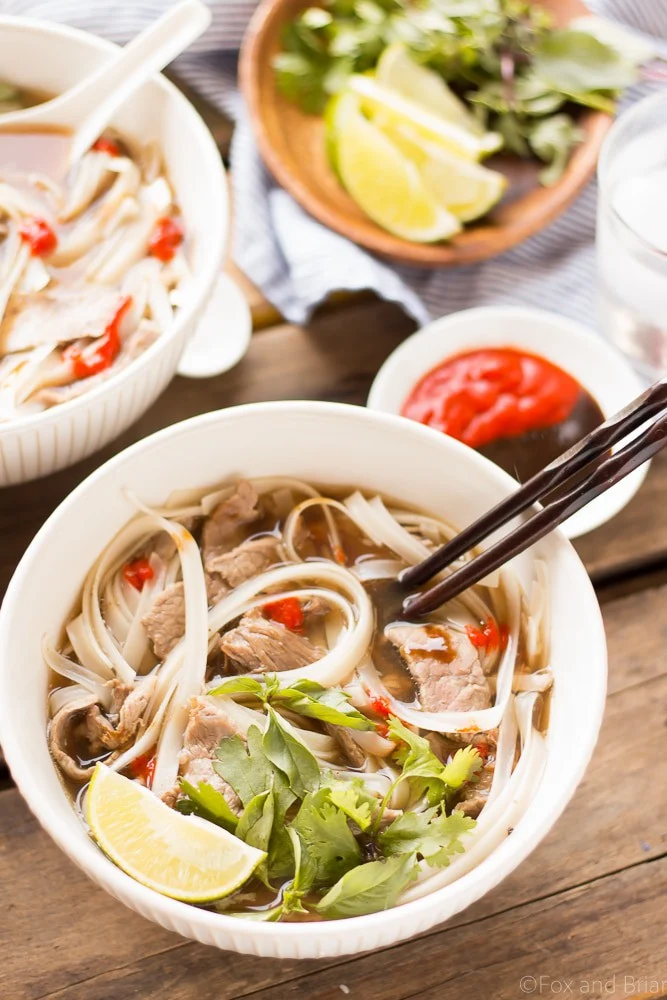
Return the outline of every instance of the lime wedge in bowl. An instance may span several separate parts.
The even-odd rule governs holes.
[[[102,765],[97,763],[86,798],[86,818],[94,838],[104,853],[124,871],[142,884],[172,898],[190,903],[204,903],[221,898],[233,892],[247,880],[266,855],[219,827],[204,820],[180,814],[169,807],[146,788]]]
[[[478,136],[483,136],[485,131],[481,123],[451,90],[439,74],[415,62],[404,43],[397,42],[388,46],[381,55],[376,68],[376,78],[379,83],[405,98],[418,104],[432,113]]]
[[[408,125],[387,123],[382,130],[397,148],[418,167],[424,187],[437,202],[445,207],[462,222],[469,222],[485,214],[500,200],[508,184],[506,177],[500,173],[450,153],[437,144],[424,139],[421,135]]]
[[[425,139],[434,142],[447,151],[471,161],[476,161],[498,150],[502,144],[502,139],[498,134],[490,132],[477,135],[467,129],[434,113],[415,101],[407,98],[367,75],[355,74],[350,77],[347,85],[349,90],[359,98],[362,110],[378,125],[397,125],[408,124]]]
[[[419,170],[390,140],[387,136],[361,113],[359,100],[353,93],[344,92],[334,98],[326,117],[330,148],[333,152],[337,172],[348,193],[370,218],[391,233],[414,242],[433,242],[446,239],[460,231],[460,224],[452,214],[430,196],[423,184]]]

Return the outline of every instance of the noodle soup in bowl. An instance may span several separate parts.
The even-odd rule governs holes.
[[[214,140],[197,112],[172,83],[158,75],[142,86],[114,117],[106,134],[66,177],[48,176],[36,186],[34,173],[25,174],[19,154],[0,127],[2,155],[16,156],[12,170],[3,162],[3,221],[7,223],[7,193],[17,201],[2,235],[3,295],[8,291],[7,272],[22,277],[11,289],[0,352],[0,486],[31,480],[72,464],[105,445],[139,418],[174,376],[180,357],[212,294],[222,266],[229,220],[225,173]],[[0,17],[0,61],[4,79],[27,93],[59,94],[76,84],[116,51],[116,46],[85,32],[36,20]],[[63,158],[63,136],[52,132],[53,154],[38,133],[23,133],[35,155],[45,153],[35,172],[51,170],[55,158]]]
[[[489,668],[487,702],[453,704],[442,714],[429,685],[439,670],[429,658],[425,676],[409,655],[420,643],[402,634],[391,646],[414,683],[413,697],[396,688],[380,652],[381,636],[360,635],[370,594],[376,616],[382,613],[377,584],[418,554],[413,544],[434,545],[451,524],[461,528],[513,490],[513,480],[464,445],[401,418],[338,404],[289,402],[248,405],[202,416],[159,432],[112,459],[80,485],[43,526],[15,573],[0,615],[0,739],[17,785],[45,829],[76,864],[117,899],[167,928],[220,948],[279,958],[315,958],[375,949],[418,934],[467,907],[513,871],[554,825],[584,773],[599,731],[606,689],[606,651],[600,612],[588,576],[569,542],[557,531],[511,563],[505,579],[487,581],[479,594],[496,616],[497,665],[490,664],[490,613],[471,606],[479,626],[458,627],[452,607],[431,624],[429,655],[446,641],[464,644],[470,663],[470,688],[487,684],[476,669]],[[124,628],[109,612],[117,568],[127,582],[146,571],[148,587],[164,585],[160,563],[181,562],[186,604],[184,637],[170,651],[154,649],[138,671],[160,686],[160,677],[179,676],[179,649],[195,650],[202,614],[221,629],[209,644],[206,692],[189,699],[180,725],[167,706],[164,725],[176,726],[178,756],[172,759],[169,738],[158,736],[154,781],[165,802],[147,788],[151,781],[107,749],[86,793],[86,814],[97,844],[76,811],[71,780],[48,720],[47,695],[55,683],[45,659],[77,683],[98,684],[84,670],[89,656],[75,628],[85,579],[98,558],[104,628]],[[158,822],[188,824],[193,837],[239,845],[235,831],[246,827],[242,861],[255,869],[262,856],[248,831],[249,799],[228,760],[245,742],[278,766],[274,776],[294,790],[284,820],[307,846],[307,826],[297,820],[313,794],[335,795],[324,810],[330,819],[342,803],[348,811],[334,821],[356,855],[349,872],[374,863],[403,882],[349,917],[339,898],[351,899],[350,879],[331,901],[339,871],[320,887],[311,880],[300,896],[306,914],[275,922],[256,919],[272,907],[252,881],[243,895],[231,890],[221,904],[201,892],[193,905],[133,867],[105,825],[104,811],[121,788]],[[240,794],[231,833],[221,807],[216,823],[202,816],[192,798],[176,812],[168,781],[178,774],[196,780],[183,756],[195,701],[214,712],[232,699],[235,719],[258,719],[233,739],[228,732],[218,745],[215,772]],[[379,818],[380,796],[342,794],[343,767],[321,727],[320,688],[342,687],[334,705],[347,714],[342,728],[354,737],[360,719],[376,719],[365,764],[358,763],[345,789],[360,789],[383,778],[367,761],[391,743],[384,767],[406,773],[408,748],[429,762],[431,786],[409,785],[409,794]],[[262,583],[228,581],[223,595],[206,597],[202,563],[219,574],[205,553],[216,520],[233,510],[245,526],[234,546],[273,538],[282,548]],[[417,848],[409,858],[393,853],[391,827],[408,813],[421,823],[458,824],[462,853],[452,852],[448,868],[429,865]],[[307,644],[320,646],[319,654],[274,665],[271,677],[247,664],[238,650],[244,620],[265,637],[281,630],[303,652]],[[313,538],[332,541],[310,516],[324,519],[322,496],[339,532],[340,553],[312,552]],[[294,773],[265,736],[273,725],[273,738],[297,740],[299,764]],[[466,821],[466,791],[483,792],[482,771],[492,762],[487,801]],[[465,765],[479,755],[479,782],[458,786],[450,764]],[[158,553],[151,539],[166,526],[178,544]],[[509,576],[524,593],[522,621],[516,622]],[[318,624],[309,621],[317,590],[329,604]],[[97,708],[116,734],[121,723],[100,701]],[[262,506],[264,520],[243,513],[245,501]],[[252,699],[251,684],[262,685],[269,708]],[[139,732],[118,750],[123,755],[141,740]],[[509,655],[514,662],[509,684],[502,665]],[[310,768],[316,757],[322,766],[314,786]],[[279,692],[297,690],[287,710]],[[293,870],[286,881],[299,894]],[[67,623],[76,653],[62,632]],[[90,575],[83,606],[92,599]],[[326,721],[341,726],[335,711]],[[403,621],[400,629],[424,627]]]

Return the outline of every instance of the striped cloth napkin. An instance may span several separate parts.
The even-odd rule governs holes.
[[[593,181],[570,209],[553,224],[513,250],[482,264],[451,270],[435,271],[386,264],[313,220],[270,178],[259,157],[243,103],[236,89],[236,53],[257,0],[207,0],[213,11],[213,25],[177,63],[177,72],[204,97],[237,119],[231,155],[235,214],[233,241],[235,262],[291,322],[304,323],[318,304],[335,290],[372,289],[383,298],[399,303],[418,323],[477,304],[517,304],[539,306],[591,324],[595,323],[595,231],[596,185]],[[172,0],[143,0],[125,3],[114,0],[3,0],[1,13],[50,19],[95,32],[122,44],[168,7]],[[663,41],[667,53],[667,0],[589,0],[590,9]],[[624,97],[624,106],[647,94],[653,84],[635,86]]]

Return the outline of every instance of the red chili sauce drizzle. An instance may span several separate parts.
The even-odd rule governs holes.
[[[113,364],[121,350],[120,325],[126,313],[132,304],[132,298],[128,296],[122,299],[115,314],[103,333],[89,344],[82,347],[76,344],[69,345],[63,352],[63,359],[71,364],[74,377],[78,379],[88,378],[105,370]]]
[[[126,582],[139,591],[141,591],[145,583],[154,578],[154,572],[147,558],[139,558],[127,564],[123,570],[123,575]]]
[[[513,348],[478,350],[449,358],[423,376],[410,392],[401,409],[402,415],[443,432],[471,446],[522,481],[533,475],[603,421],[603,414],[595,400],[572,376],[545,359]]]

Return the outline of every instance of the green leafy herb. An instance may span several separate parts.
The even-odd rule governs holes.
[[[216,749],[213,766],[218,775],[231,785],[245,807],[254,798],[272,787],[279,797],[289,798],[290,805],[295,796],[290,792],[288,782],[283,772],[275,767],[264,752],[262,734],[257,726],[251,726],[247,732],[247,744],[238,736],[224,738]]]
[[[403,768],[401,780],[407,778],[420,779],[420,787],[432,804],[438,803],[461,789],[465,783],[475,778],[483,763],[482,759],[474,747],[468,746],[458,750],[447,764],[443,764],[433,752],[428,741],[407,728],[396,717],[392,717],[388,724],[389,733],[408,746],[398,748],[395,756]]]
[[[452,855],[464,852],[464,847],[460,839],[461,835],[475,827],[476,822],[456,809],[448,816],[441,812],[438,806],[420,813],[408,811],[396,818],[377,838],[378,845],[385,856],[416,854],[433,866],[443,867],[450,863]]]
[[[232,832],[236,829],[238,818],[232,810],[221,792],[217,790],[207,783],[202,781],[195,787],[185,779],[181,779],[180,785],[187,798],[179,800],[176,804],[177,811],[187,814],[194,814],[209,821],[217,824]]]
[[[350,781],[338,779],[329,774],[322,778],[322,787],[328,791],[331,802],[339,809],[364,833],[370,826],[373,812],[377,809],[379,803],[376,797],[367,791],[362,779],[356,778]]]
[[[548,32],[541,40],[534,54],[533,67],[535,74],[545,83],[558,92],[570,95],[577,95],[592,91],[619,91],[637,80],[636,65],[616,49],[600,41],[591,34],[569,30]]]
[[[326,688],[316,682],[305,679],[296,682],[288,687],[281,687],[275,675],[269,675],[262,681],[248,677],[235,677],[228,679],[208,693],[212,695],[249,694],[266,704],[285,704],[293,712],[327,723],[344,726],[359,730],[375,730],[375,724],[352,706],[349,696],[338,688]]]
[[[359,864],[361,859],[360,847],[349,826],[346,814],[331,801],[329,789],[324,788],[306,796],[292,824],[292,828],[298,835],[303,845],[305,853],[313,867],[312,873],[312,883],[319,885],[331,885],[345,872]]]
[[[246,806],[236,829],[236,835],[250,845],[268,854],[274,826],[275,810],[275,801],[272,788],[270,788],[264,792],[255,796]],[[265,884],[269,885],[268,866],[267,861],[263,861],[261,865],[256,869],[255,873]]]
[[[276,700],[286,702],[290,709],[299,714],[327,723],[344,726],[358,730],[374,730],[375,726],[373,722],[353,707],[349,696],[339,688],[325,688],[316,682],[305,679],[296,682],[288,688],[281,689],[278,694]]]
[[[231,914],[237,917],[264,922],[276,922],[288,914],[296,912],[303,913],[307,912],[302,900],[312,887],[314,870],[302,848],[301,840],[295,830],[290,827],[288,831],[288,840],[293,851],[293,865],[294,877],[282,890],[281,902],[276,906],[266,910],[251,912],[240,912]]]
[[[269,723],[262,739],[262,749],[269,761],[285,775],[291,789],[297,797],[302,798],[310,791],[318,786],[320,778],[320,768],[315,758],[303,743],[289,733],[273,709],[268,707]]]
[[[238,736],[223,739],[217,749],[213,767],[220,776],[233,787],[245,807],[271,789],[273,801],[273,828],[269,842],[267,867],[270,878],[286,878],[292,874],[292,855],[285,827],[285,818],[288,810],[297,798],[290,786],[288,778],[282,770],[271,761],[264,748],[264,737],[257,726],[250,726],[247,735],[247,747]]]
[[[566,167],[572,150],[584,137],[583,130],[577,126],[569,115],[562,113],[552,117],[541,120],[533,127],[529,135],[529,140],[532,150],[548,165],[540,171],[540,180],[546,187],[557,183]]]
[[[270,687],[270,675],[267,675],[267,680],[263,683],[253,677],[240,675],[228,678],[214,688],[211,689],[206,693],[211,696],[225,696],[240,693],[253,695],[262,700],[265,700],[265,696],[268,692]]]
[[[320,901],[315,908],[319,913],[330,919],[342,918],[371,913],[387,909],[395,905],[401,893],[417,875],[417,862],[415,854],[397,856],[360,865],[347,871]]]

